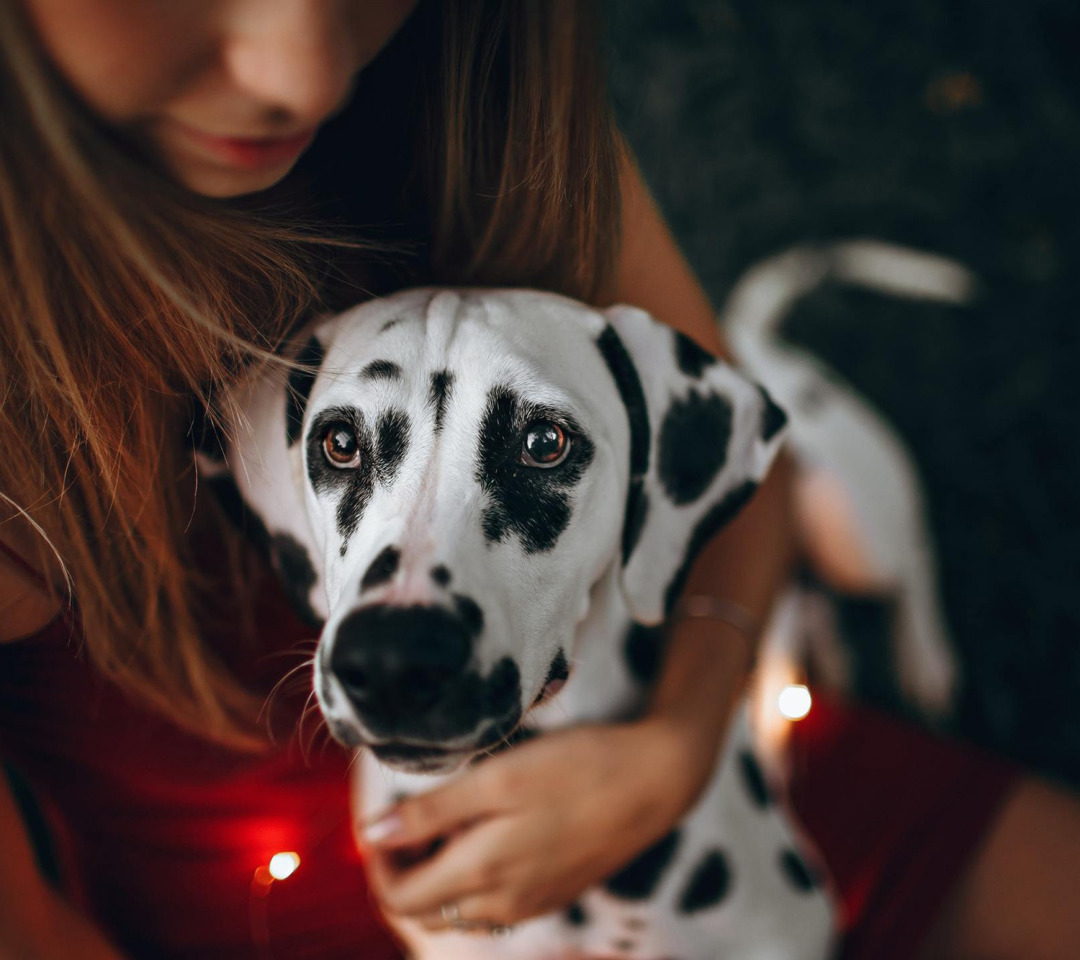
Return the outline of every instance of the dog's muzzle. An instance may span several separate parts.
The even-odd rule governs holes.
[[[430,606],[399,607],[376,605],[355,611],[340,623],[334,638],[328,667],[348,698],[365,730],[371,735],[376,754],[398,750],[436,752],[448,748],[461,749],[464,741],[474,740],[485,723],[520,712],[520,680],[516,665],[506,657],[485,678],[473,664],[473,631],[469,624],[445,608]]]

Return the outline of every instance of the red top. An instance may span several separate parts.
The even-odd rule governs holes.
[[[815,690],[810,715],[794,725],[792,741],[793,782],[790,799],[804,827],[821,852],[841,900],[839,923],[845,936],[839,960],[912,960],[1021,774],[1017,767],[967,744],[934,736],[875,709],[844,703]]]

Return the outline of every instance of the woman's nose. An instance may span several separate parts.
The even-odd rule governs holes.
[[[345,101],[354,76],[361,65],[354,3],[349,0],[264,0],[239,5],[245,12],[233,20],[224,39],[223,62],[230,82],[246,96],[256,99],[262,108],[279,116],[294,131],[318,125]]]

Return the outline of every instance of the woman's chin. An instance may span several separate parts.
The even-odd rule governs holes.
[[[198,164],[167,163],[166,168],[172,178],[187,190],[205,197],[216,199],[232,198],[257,193],[270,188],[279,182],[288,174],[295,162],[291,161],[263,169],[253,170],[238,169]]]

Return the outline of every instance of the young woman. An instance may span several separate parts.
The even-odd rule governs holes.
[[[332,745],[309,757],[265,732],[294,730],[303,704],[286,690],[260,708],[309,633],[287,619],[268,579],[224,531],[218,507],[195,489],[191,427],[241,368],[264,359],[306,313],[419,282],[533,285],[598,302],[634,302],[717,350],[713,312],[670,237],[605,109],[595,13],[586,3],[381,0],[0,0],[0,641],[0,750],[29,780],[52,828],[63,893],[43,877],[10,791],[0,790],[0,957],[207,956],[392,956],[393,949],[367,905],[360,864],[350,844],[344,754]],[[694,799],[707,774],[754,641],[720,619],[677,622],[651,711],[636,723],[558,734],[499,757],[445,790],[408,803],[376,826],[368,860],[384,908],[441,927],[450,913],[475,924],[507,924],[562,905],[666,831]],[[699,562],[689,589],[733,600],[760,618],[790,552],[782,465],[748,509]],[[386,849],[449,836],[439,855],[411,869],[395,870]],[[262,882],[265,858],[284,849],[301,855],[294,879]]]
[[[401,0],[208,0],[178,6],[146,0],[3,0],[0,173],[3,421],[2,636],[17,642],[4,651],[0,739],[61,829],[67,900],[40,879],[10,800],[5,800],[0,878],[0,954],[58,956],[235,952],[262,930],[279,956],[354,954],[362,936],[372,957],[381,950],[359,878],[344,879],[346,854],[325,855],[348,836],[343,757],[332,747],[311,763],[260,738],[255,716],[269,686],[299,660],[266,659],[299,638],[222,617],[222,606],[249,608],[256,587],[208,574],[220,552],[206,492],[194,501],[189,423],[244,361],[273,347],[315,295],[325,307],[420,281],[543,286],[590,300],[639,303],[716,349],[713,316],[616,139],[604,98],[595,13],[584,4],[414,3]],[[679,626],[652,713],[636,724],[564,736],[489,764],[472,780],[469,805],[447,796],[477,826],[461,834],[429,870],[385,880],[380,892],[389,908],[442,923],[439,905],[453,902],[465,920],[502,925],[560,905],[663,833],[693,799],[708,770],[750,647],[729,623],[696,621]],[[767,490],[694,585],[762,611],[784,557],[779,500]],[[274,850],[255,836],[244,850],[239,837],[291,810],[311,828],[297,840],[282,826],[279,849],[305,847],[296,877],[252,900],[251,873]],[[376,253],[315,242],[316,237],[378,244]],[[415,830],[415,815],[441,808],[424,804],[401,811]],[[331,801],[338,820],[309,826]],[[753,541],[755,562],[735,562]],[[181,729],[216,739],[204,746]]]

